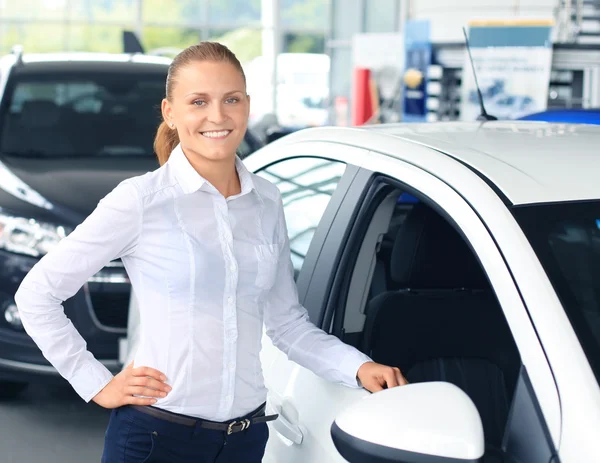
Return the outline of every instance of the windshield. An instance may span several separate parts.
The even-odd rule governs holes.
[[[106,72],[91,74],[62,75],[54,73],[47,75],[15,75],[7,88],[8,99],[3,103],[0,115],[0,151],[5,154],[31,156],[153,155],[153,141],[160,118],[160,104],[163,97],[166,74],[163,73]]]
[[[519,207],[512,211],[520,223],[546,271],[559,297],[572,324],[598,380],[600,383],[600,201],[588,201]]]

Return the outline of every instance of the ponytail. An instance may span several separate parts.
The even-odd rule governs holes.
[[[159,163],[161,166],[165,164],[174,148],[179,144],[179,139],[177,130],[171,129],[165,121],[162,121],[159,127],[158,127],[154,142],[154,150],[158,158]]]

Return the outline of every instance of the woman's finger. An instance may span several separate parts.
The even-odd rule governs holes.
[[[149,377],[132,377],[128,379],[127,384],[129,386],[140,386],[152,389],[155,389],[159,391],[170,392],[172,388],[168,385],[164,383]]]
[[[123,402],[127,405],[136,405],[147,406],[155,404],[157,400],[153,398],[146,398],[136,397],[129,395],[125,397],[125,402]]]
[[[151,377],[159,381],[165,381],[166,377],[163,373],[153,368],[143,366],[141,367],[133,368],[132,371],[133,376],[144,377]]]
[[[401,372],[398,368],[394,368],[394,369],[396,376],[397,381],[399,385],[407,385],[408,383],[408,382]]]
[[[369,385],[364,387],[372,393],[382,391],[384,390],[382,386],[377,382],[373,382],[372,384],[367,384]]]
[[[391,367],[390,369],[384,372],[384,378],[388,389],[399,385],[395,372]]]
[[[139,386],[128,386],[125,391],[127,395],[134,395],[150,397],[166,397],[167,393],[165,392],[152,389]]]

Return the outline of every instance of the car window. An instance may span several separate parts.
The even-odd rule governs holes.
[[[291,250],[291,254],[296,277],[300,272],[314,234],[334,192],[346,168],[345,164],[320,158],[308,157],[302,157],[280,161],[257,173],[275,184],[281,191]]]
[[[64,156],[117,155],[153,155],[153,140],[160,120],[160,103],[164,95],[165,74],[158,72],[135,73],[131,72],[114,72],[66,74],[32,75],[15,75],[7,88],[8,104],[4,105],[0,117],[0,151],[17,155]]]
[[[513,208],[515,216],[521,225],[548,275],[572,324],[599,382],[600,382],[600,201],[590,201],[520,207]]]
[[[382,189],[380,183],[373,181],[371,189],[364,193],[364,201],[352,227],[354,232],[343,245],[345,249],[338,271],[340,276],[350,275],[349,284],[330,305],[334,307],[333,332],[344,341],[359,348],[376,362],[399,367],[409,382],[445,381],[456,385],[469,395],[481,415],[487,449],[500,449],[509,415],[509,411],[521,365],[520,355],[502,307],[484,269],[470,245],[447,212],[419,194],[407,194],[396,186],[389,185]]]

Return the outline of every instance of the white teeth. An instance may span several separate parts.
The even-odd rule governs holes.
[[[218,138],[223,137],[229,134],[231,132],[227,130],[226,130],[224,131],[203,132],[202,135],[209,138]]]

